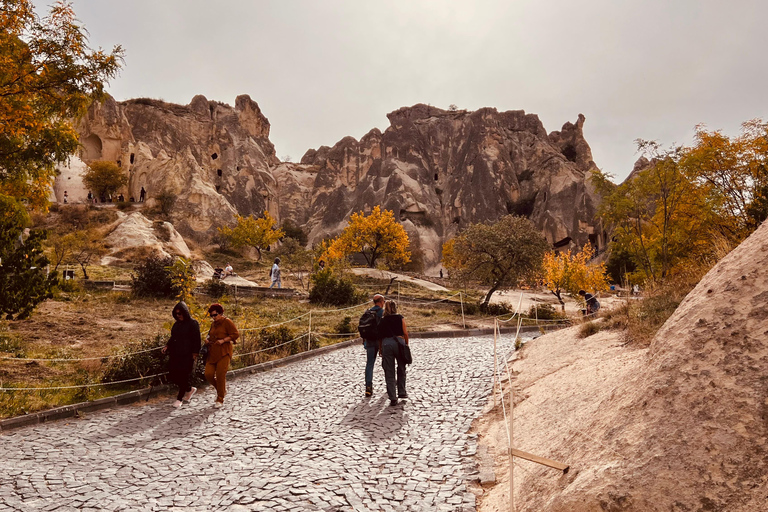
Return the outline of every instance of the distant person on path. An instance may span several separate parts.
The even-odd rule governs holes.
[[[68,202],[68,193],[65,189],[63,199],[64,204],[67,204]]]
[[[93,202],[94,197],[91,191],[89,191],[87,197],[87,201],[89,204]]]
[[[442,267],[439,272],[439,276],[442,280],[443,276],[443,272]]]
[[[586,309],[585,313],[587,316],[595,314],[599,310],[600,306],[599,302],[595,296],[589,293],[584,290],[579,290],[578,294],[583,297],[586,303]]]
[[[378,327],[383,316],[385,300],[381,294],[375,294],[373,297],[373,306],[364,312],[359,323],[358,329],[363,340],[363,345],[367,355],[365,371],[365,397],[371,397],[373,392],[372,384],[373,378],[373,372],[377,355],[379,348],[380,339]]]
[[[226,267],[225,267],[222,275],[222,279],[228,276],[234,275],[233,268],[230,263],[227,263]]]
[[[139,202],[144,202],[146,194],[146,192],[143,186],[142,186],[140,191],[140,195]]]
[[[279,290],[281,287],[281,271],[279,266],[280,260],[278,256],[275,260],[270,272],[271,284],[269,288],[273,288],[276,283]]]
[[[398,405],[398,398],[407,398],[406,385],[406,372],[405,363],[400,356],[400,343],[410,344],[406,323],[402,315],[397,314],[397,307],[394,300],[386,300],[384,308],[384,315],[379,325],[379,331],[382,338],[381,345],[382,365],[385,375],[387,391],[390,401],[390,406]],[[395,363],[397,359],[397,370],[395,373]]]
[[[122,203],[123,202],[125,201],[123,194],[122,193],[118,195],[117,201]]]
[[[177,400],[173,403],[173,408],[180,408],[184,401],[188,402],[198,389],[191,386],[190,380],[201,346],[201,336],[199,323],[191,317],[189,310],[186,304],[182,300],[171,310],[175,321],[171,329],[171,335],[165,347],[161,351],[169,355],[169,380],[178,386]]]
[[[223,308],[219,303],[214,303],[209,307],[208,312],[213,321],[205,343],[209,348],[209,353],[205,368],[205,378],[217,390],[217,397],[213,407],[218,408],[223,407],[223,402],[226,395],[226,376],[233,353],[233,345],[239,337],[239,332],[231,319],[225,317]]]

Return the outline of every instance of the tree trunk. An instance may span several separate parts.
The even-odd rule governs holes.
[[[561,297],[561,292],[558,290],[557,292],[553,291],[551,291],[556,297],[561,305],[562,311],[565,311],[565,304]]]
[[[489,291],[486,296],[483,302],[483,305],[487,307],[489,303],[491,297],[494,292],[497,291],[500,286],[501,282],[502,281],[497,281]]]

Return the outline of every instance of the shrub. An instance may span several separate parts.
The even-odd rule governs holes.
[[[506,303],[490,303],[488,304],[481,304],[479,307],[480,312],[484,314],[492,316],[496,316],[509,314],[513,311],[510,305]]]
[[[550,304],[541,304],[537,305],[531,305],[527,313],[528,317],[533,319],[537,318],[541,320],[553,320],[565,318],[565,315],[554,306]]]
[[[283,325],[273,328],[263,329],[259,331],[258,340],[258,350],[266,349],[278,346],[287,343],[287,344],[277,350],[281,352],[286,352],[290,354],[295,354],[306,350],[306,338],[293,339],[297,337],[287,326]],[[269,354],[273,355],[278,351],[274,351]],[[290,343],[287,342],[294,340]]]
[[[221,281],[222,280],[212,278],[206,283],[205,288],[205,293],[209,296],[216,299],[220,298],[225,295],[228,291],[228,285]]]
[[[603,327],[602,322],[590,321],[581,325],[577,334],[577,338],[585,338],[595,334],[600,331]]]
[[[159,207],[160,211],[165,217],[169,217],[173,211],[175,203],[177,199],[176,195],[166,190],[162,190],[156,197]]]
[[[358,292],[351,280],[340,277],[336,277],[330,269],[326,269],[318,272],[311,277],[312,287],[309,294],[309,299],[311,303],[320,303],[339,306],[351,305],[364,300],[361,293]]]
[[[169,257],[163,258],[155,254],[152,254],[136,267],[132,276],[133,286],[133,293],[138,296],[159,297],[171,297],[175,295],[170,272],[165,269],[173,264],[173,258]]]
[[[357,332],[356,327],[352,325],[352,318],[346,315],[335,327],[335,331],[340,334],[354,333]]]
[[[165,346],[167,339],[166,335],[159,334],[154,337],[127,344],[122,347],[119,353],[123,357],[115,357],[108,360],[101,378],[101,382],[112,382],[136,378],[143,376],[166,373],[168,365],[168,356],[162,353],[160,349],[139,353],[152,348]],[[162,382],[168,380],[163,377]]]
[[[465,315],[477,315],[480,310],[479,304],[472,302],[468,302],[463,304],[463,311]],[[457,310],[457,314],[460,315],[462,312],[460,306]]]

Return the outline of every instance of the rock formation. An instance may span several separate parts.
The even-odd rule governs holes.
[[[137,211],[128,215],[118,211],[118,221],[115,227],[104,240],[105,244],[109,249],[109,254],[102,260],[105,264],[123,257],[133,251],[139,250],[148,254],[153,251],[163,257],[167,257],[171,255],[177,255],[189,259],[191,255],[189,248],[180,234],[176,231],[171,223],[159,221],[153,222]]]
[[[589,241],[600,249],[605,246],[605,235],[594,219],[597,199],[589,183],[589,171],[595,167],[589,146],[583,136],[584,117],[580,115],[576,123],[566,123],[561,131],[548,134],[537,116],[520,111],[498,112],[490,107],[474,111],[446,111],[425,105],[402,108],[388,115],[391,125],[383,133],[375,128],[359,140],[347,136],[335,145],[307,151],[300,164],[280,163],[269,139],[269,122],[249,96],[238,96],[234,108],[196,95],[186,107],[148,99],[136,99],[118,103],[111,99],[93,105],[78,127],[83,145],[81,157],[86,163],[98,159],[116,160],[131,177],[127,197],[138,197],[141,186],[146,188],[150,206],[162,191],[177,196],[172,221],[182,234],[200,239],[210,238],[219,226],[233,223],[235,214],[248,215],[268,211],[281,222],[288,219],[306,229],[311,243],[340,232],[353,211],[370,211],[377,203],[392,211],[424,251],[427,266],[439,262],[442,243],[470,223],[493,221],[510,212],[531,218],[555,247],[580,246]]]
[[[311,241],[337,233],[353,211],[368,211],[377,204],[393,211],[411,235],[419,239],[427,261],[439,262],[441,243],[470,223],[493,221],[510,212],[531,218],[555,247],[580,246],[589,241],[600,249],[605,246],[605,235],[595,221],[597,198],[588,181],[590,170],[596,167],[582,131],[584,117],[580,115],[576,124],[566,123],[561,131],[547,134],[537,116],[520,111],[498,112],[490,107],[472,112],[448,112],[423,104],[389,113],[390,127],[383,133],[374,129],[359,141],[347,136],[332,148],[324,147],[306,152],[300,163],[317,168],[311,207],[305,219]]]

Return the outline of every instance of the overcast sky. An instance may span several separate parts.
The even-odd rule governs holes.
[[[665,145],[690,142],[694,126],[700,123],[736,135],[743,121],[757,117],[768,119],[768,3],[761,0],[595,0],[405,1],[251,0],[74,0],[75,12],[90,33],[91,46],[108,48],[120,43],[126,51],[125,67],[108,89],[118,100],[147,96],[186,105],[196,93],[233,105],[236,95],[247,93],[258,103],[271,124],[271,139],[280,158],[288,155],[297,162],[307,149],[333,144],[348,134],[358,139],[373,127],[388,128],[387,112],[418,103],[473,110],[484,106],[537,113],[548,131],[558,130],[567,121],[575,121],[579,113],[586,115],[585,134],[598,166],[621,180],[629,173],[637,156],[634,139],[654,139]]]

